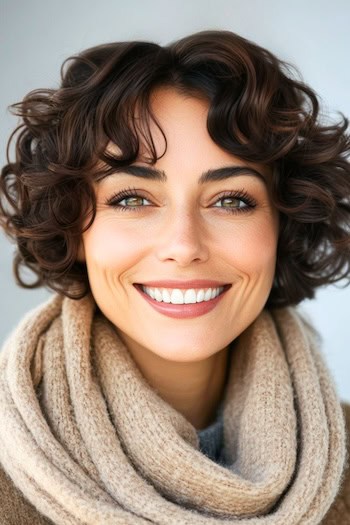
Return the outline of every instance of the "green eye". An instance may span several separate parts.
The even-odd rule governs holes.
[[[242,199],[225,197],[218,200],[217,202],[221,202],[224,203],[220,206],[216,206],[216,207],[233,208],[244,208],[248,206],[249,207]]]
[[[246,212],[251,210],[256,207],[256,203],[254,199],[244,190],[230,192],[226,192],[215,202],[218,203],[213,206],[217,208],[222,208],[228,212],[237,213]]]
[[[121,200],[120,203],[124,201],[127,202],[129,202],[130,207],[133,207],[142,205],[143,204],[139,201],[143,201],[146,200],[142,197],[138,196],[132,196],[134,197],[129,197]]]
[[[120,211],[129,210],[137,210],[137,209],[145,206],[149,206],[150,204],[144,205],[144,202],[149,202],[146,198],[138,194],[136,189],[127,189],[121,191],[113,196],[107,200],[106,204],[113,207],[122,210]]]

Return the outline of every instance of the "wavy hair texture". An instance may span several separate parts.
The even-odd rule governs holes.
[[[1,172],[0,222],[6,233],[17,243],[14,270],[17,283],[25,287],[44,286],[74,298],[82,297],[90,290],[85,264],[77,261],[80,234],[92,224],[97,209],[92,183],[95,177],[137,161],[141,139],[147,145],[150,163],[158,161],[149,126],[151,119],[159,126],[150,108],[150,95],[156,87],[169,86],[186,95],[205,98],[209,103],[207,126],[211,138],[221,148],[243,159],[272,166],[271,194],[273,203],[279,211],[280,227],[275,278],[267,303],[268,308],[296,304],[305,298],[312,298],[317,287],[344,279],[350,283],[350,176],[348,119],[340,112],[340,122],[333,124],[321,122],[320,107],[316,93],[302,81],[293,66],[276,58],[271,52],[229,31],[223,30],[205,30],[163,46],[151,42],[133,41],[110,43],[88,49],[64,62],[61,71],[61,83],[58,89],[32,90],[22,101],[11,106],[12,112],[21,118],[21,122],[9,139],[7,161]],[[105,149],[110,140],[122,151],[120,156],[108,154]],[[36,281],[28,282],[22,274],[25,267],[33,271]],[[9,161],[9,147],[15,141],[15,160]],[[83,228],[83,220],[92,209],[88,224]]]

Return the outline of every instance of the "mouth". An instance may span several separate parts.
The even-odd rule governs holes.
[[[218,286],[204,287],[185,287],[182,285],[169,287],[165,286],[154,287],[139,283],[135,283],[134,286],[139,290],[157,302],[162,302],[175,305],[182,304],[193,304],[207,302],[215,298],[231,287],[231,284],[227,284]]]
[[[156,310],[161,313],[168,316],[178,318],[188,318],[195,317],[206,314],[216,307],[216,305],[220,302],[227,291],[231,288],[232,284],[225,284],[217,287],[201,288],[184,288],[183,286],[180,288],[171,287],[166,288],[160,287],[152,287],[139,283],[134,283],[134,286],[145,300]]]

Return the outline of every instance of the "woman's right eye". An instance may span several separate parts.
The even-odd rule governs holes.
[[[120,209],[121,211],[128,210],[134,210],[143,207],[142,201],[145,202],[145,201],[150,202],[146,198],[139,194],[135,193],[135,190],[123,190],[117,193],[107,200],[106,204],[113,207]],[[145,205],[149,206],[150,204]]]
[[[134,196],[132,197],[128,197],[121,200],[119,200],[119,205],[121,205],[121,207],[133,207],[140,206],[140,201],[144,201],[147,200],[140,196]],[[120,204],[124,201],[125,202],[129,202],[129,206],[123,205]]]

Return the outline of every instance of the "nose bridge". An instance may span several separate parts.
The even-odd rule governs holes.
[[[201,216],[194,208],[189,209],[184,206],[178,208],[170,213],[164,222],[161,235],[159,236],[158,251],[158,257],[162,259],[172,259],[181,264],[187,264],[195,260],[206,260],[208,256],[208,250],[206,242],[205,228]]]

